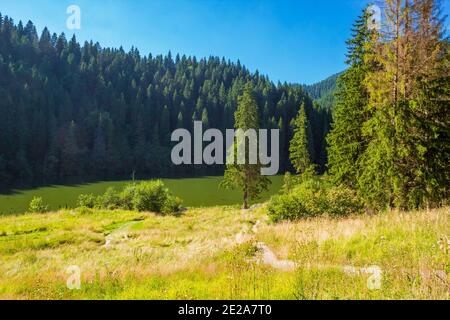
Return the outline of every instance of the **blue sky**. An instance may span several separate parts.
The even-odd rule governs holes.
[[[45,25],[53,32],[65,32],[69,38],[74,32],[66,28],[66,8],[73,3],[81,8],[81,30],[76,31],[77,38],[82,41],[92,39],[99,42],[102,46],[123,47],[127,50],[133,45],[139,49],[142,54],[164,54],[171,50],[173,54],[178,53],[200,57],[215,56],[225,57],[234,61],[238,59],[252,71],[258,70],[269,76],[271,80],[304,83],[313,83],[345,69],[345,40],[349,37],[351,25],[366,4],[367,0],[190,0],[1,0],[0,12],[11,16],[16,22],[32,20],[36,24],[39,33]],[[444,0],[446,13],[450,11],[450,0]]]

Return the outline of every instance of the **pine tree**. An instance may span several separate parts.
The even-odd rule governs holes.
[[[202,113],[201,121],[202,121],[204,129],[208,129],[210,126],[210,124],[208,114],[208,110],[205,108]]]
[[[77,141],[76,133],[77,127],[74,121],[72,121],[67,129],[62,150],[61,159],[61,175],[67,177],[75,177],[81,172],[80,167],[79,160],[80,152]]]
[[[243,209],[249,209],[249,201],[258,198],[262,191],[267,190],[271,181],[266,177],[261,175],[261,166],[259,163],[255,164],[250,164],[250,156],[249,145],[246,146],[245,164],[228,164],[225,172],[223,181],[221,182],[221,186],[231,189],[242,188],[243,192]],[[253,84],[247,83],[242,94],[239,98],[238,109],[235,114],[235,129],[244,131],[253,130],[259,131],[258,106],[253,91]],[[239,144],[246,143],[246,139],[240,139],[238,135],[233,146],[235,157],[239,148]]]
[[[413,17],[413,25],[414,31],[410,37],[411,46],[410,78],[408,91],[410,98],[408,111],[410,120],[405,124],[404,129],[407,139],[405,144],[408,151],[405,161],[401,163],[401,170],[406,174],[414,172],[408,179],[408,191],[407,204],[411,207],[428,207],[441,205],[442,199],[449,199],[450,170],[444,159],[449,159],[450,151],[449,138],[450,119],[447,115],[450,105],[449,101],[450,91],[450,65],[449,40],[445,38],[444,21],[441,14],[441,2],[434,0],[417,0],[412,3],[410,10]]]
[[[160,127],[160,134],[161,140],[159,140],[163,143],[167,143],[170,139],[170,112],[168,107],[166,104],[163,109],[161,114]]]
[[[102,114],[100,114],[99,117],[96,133],[95,135],[93,148],[92,152],[92,156],[94,168],[94,172],[99,171],[103,173],[105,172],[105,166],[107,158],[106,157],[106,144],[104,132]]]
[[[354,24],[352,39],[347,42],[348,49],[347,62],[350,66],[338,79],[335,95],[335,105],[332,129],[327,138],[328,146],[328,168],[333,180],[337,184],[343,184],[356,189],[356,184],[358,169],[358,160],[366,147],[362,133],[363,122],[367,119],[368,93],[364,83],[369,67],[365,62],[365,57],[367,53],[367,45],[370,40],[370,33],[367,22],[369,17],[366,9]]]
[[[177,129],[179,129],[184,128],[183,113],[180,111],[177,118]]]
[[[38,40],[38,35],[36,29],[34,25],[31,21],[28,21],[24,29],[24,34],[27,38],[30,44],[35,45],[33,44],[37,44]]]
[[[297,118],[292,121],[292,126],[294,130],[294,135],[290,143],[289,152],[290,150],[290,157],[291,163],[297,174],[301,176],[309,175],[314,171],[309,150],[308,133],[309,122],[306,115],[304,103],[300,108]]]
[[[360,193],[368,205],[376,207],[394,207],[405,209],[435,205],[446,195],[448,183],[441,177],[446,175],[440,160],[429,160],[438,154],[444,157],[448,149],[445,145],[445,122],[431,116],[435,111],[441,116],[446,108],[445,95],[431,93],[434,81],[439,81],[442,89],[449,86],[444,82],[449,73],[444,66],[445,48],[442,29],[442,20],[439,15],[439,2],[435,0],[420,0],[414,1],[386,0],[386,27],[379,33],[375,34],[370,44],[371,53],[367,55],[367,62],[377,67],[368,73],[365,81],[370,96],[369,103],[374,113],[363,125],[364,140],[368,141],[368,146],[360,162],[361,174],[358,180]],[[446,151],[438,152],[438,148]]]
[[[39,48],[41,52],[42,53],[48,55],[52,53],[53,51],[53,47],[51,41],[51,35],[47,28],[44,28],[44,29],[41,36],[39,40]]]

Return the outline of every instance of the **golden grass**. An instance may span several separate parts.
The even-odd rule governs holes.
[[[373,216],[361,216],[342,219],[321,218],[274,225],[268,223],[265,206],[251,211],[243,211],[235,207],[223,207],[191,209],[178,217],[121,211],[91,211],[75,210],[44,214],[30,214],[0,218],[0,299],[274,299],[449,299],[448,276],[450,272],[448,243],[449,231],[448,221],[449,207],[428,212],[391,212]],[[299,268],[294,272],[283,272],[257,262],[257,242],[265,243],[279,258],[293,260]],[[383,272],[383,281],[380,290],[370,290],[367,286],[368,275],[354,275],[344,272],[343,267],[363,268],[378,265]],[[81,272],[81,290],[69,290],[66,286],[68,266],[79,265]]]

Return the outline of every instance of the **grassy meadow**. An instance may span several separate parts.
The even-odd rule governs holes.
[[[267,218],[267,207],[263,205],[244,212],[237,206],[228,206],[205,208],[191,208],[177,217],[125,211],[100,211],[83,209],[67,210],[43,214],[12,215],[0,217],[0,299],[449,299],[449,207],[428,212],[389,212],[374,216],[355,216],[339,219],[324,217],[272,225]],[[369,273],[348,271],[361,269],[377,265],[382,272],[381,286],[377,289],[368,287]],[[68,266],[79,266],[81,273],[81,285],[79,290],[70,290],[65,286],[70,275],[67,271]],[[283,268],[283,261],[292,263],[296,268]],[[270,257],[261,248],[262,243],[275,257]]]
[[[8,193],[0,194],[0,215],[20,213],[26,212],[29,204],[34,196],[42,197],[51,210],[58,210],[64,208],[71,208],[75,207],[79,194],[91,194],[98,195],[102,194],[110,187],[120,190],[131,181],[114,181],[112,182],[101,182],[85,184],[60,186],[59,185],[25,190],[12,190]],[[187,207],[200,207],[241,204],[242,200],[242,196],[240,191],[226,190],[218,187],[222,177],[202,177],[204,178],[181,179],[163,179],[164,183],[171,191],[174,195],[179,197],[184,200],[183,205]],[[272,184],[269,191],[262,194],[260,201],[265,201],[278,192],[282,186],[283,180],[282,176],[270,177]]]

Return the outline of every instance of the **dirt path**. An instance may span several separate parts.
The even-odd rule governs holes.
[[[128,230],[134,225],[140,222],[141,221],[131,221],[124,224],[120,227],[112,232],[108,235],[107,235],[105,239],[105,243],[104,247],[106,248],[110,248],[112,244],[113,244],[128,240]]]
[[[373,266],[362,268],[352,266],[334,265],[324,265],[311,264],[307,265],[302,265],[301,268],[308,269],[321,269],[319,270],[340,269],[344,273],[350,276],[358,276],[367,275],[368,277],[367,284],[369,289],[376,290],[381,287],[383,276],[383,270],[377,266]],[[257,258],[258,263],[268,265],[275,269],[286,272],[294,272],[299,266],[294,261],[288,260],[280,260],[272,250],[263,242],[260,242],[256,245],[260,252]],[[237,243],[242,243],[253,239],[254,240],[259,228],[261,222],[258,220],[250,231],[249,234],[249,228],[244,228],[236,237]],[[435,278],[448,284],[448,277],[444,270],[419,270],[421,278],[430,279]],[[410,273],[414,273],[414,270],[404,270],[404,272]]]
[[[276,269],[288,272],[290,271],[294,271],[296,267],[294,262],[289,260],[279,260],[273,251],[263,242],[259,242],[257,245],[259,252],[256,259],[258,263],[265,264],[270,266]],[[253,225],[252,229],[246,226],[236,235],[235,240],[235,244],[242,244],[255,239],[255,237],[258,232],[261,221],[259,220]]]
[[[260,262],[264,264],[269,265],[274,268],[279,270],[288,272],[293,271],[295,271],[296,267],[295,263],[293,261],[287,260],[279,260],[272,250],[266,246],[263,242],[257,244],[257,246],[261,253],[260,254]]]

